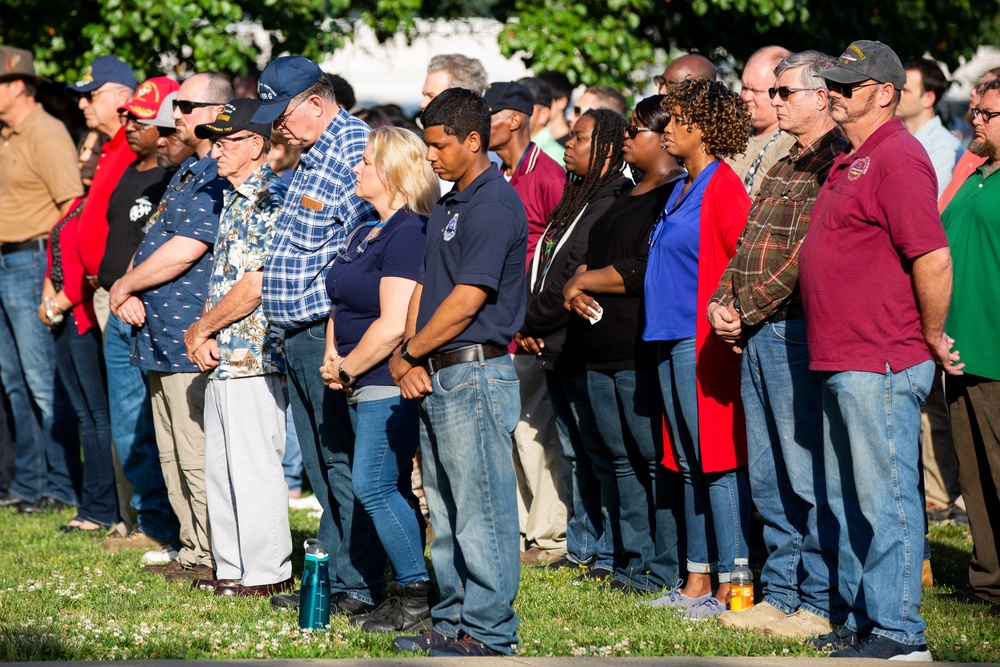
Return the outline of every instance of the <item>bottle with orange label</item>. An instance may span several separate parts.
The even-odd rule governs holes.
[[[734,560],[735,568],[731,574],[730,585],[731,596],[730,601],[730,611],[744,611],[750,609],[754,603],[754,592],[753,575],[748,565],[748,558],[738,558]]]

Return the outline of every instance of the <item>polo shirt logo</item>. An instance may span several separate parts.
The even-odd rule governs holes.
[[[457,223],[460,215],[456,213],[449,221],[444,228],[443,233],[443,240],[447,242],[454,238],[457,232]]]
[[[870,165],[870,157],[864,157],[856,160],[851,166],[848,173],[848,179],[851,181],[855,181],[865,174],[866,174]]]

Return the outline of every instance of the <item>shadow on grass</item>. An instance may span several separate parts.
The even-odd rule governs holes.
[[[6,629],[0,629],[0,662],[30,661],[70,660],[76,658],[76,651],[62,643],[57,637],[50,633],[33,631],[18,631]]]
[[[963,590],[969,587],[969,569],[970,551],[944,541],[938,541],[932,540],[931,549],[931,559],[935,586],[948,586],[956,590]]]

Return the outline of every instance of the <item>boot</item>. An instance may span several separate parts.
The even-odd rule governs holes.
[[[436,590],[430,581],[418,581],[402,586],[394,581],[386,586],[384,602],[376,609],[368,614],[359,624],[362,629],[369,632],[387,632],[402,633],[414,631],[424,632],[432,629],[430,609],[437,600]]]

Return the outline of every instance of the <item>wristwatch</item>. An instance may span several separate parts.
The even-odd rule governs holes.
[[[356,378],[347,373],[344,369],[344,360],[342,359],[339,365],[338,370],[338,374],[341,384],[347,387],[353,386],[356,382]]]
[[[408,348],[409,340],[405,341],[400,349],[400,357],[410,365],[415,367],[421,365],[422,360],[409,354]]]

